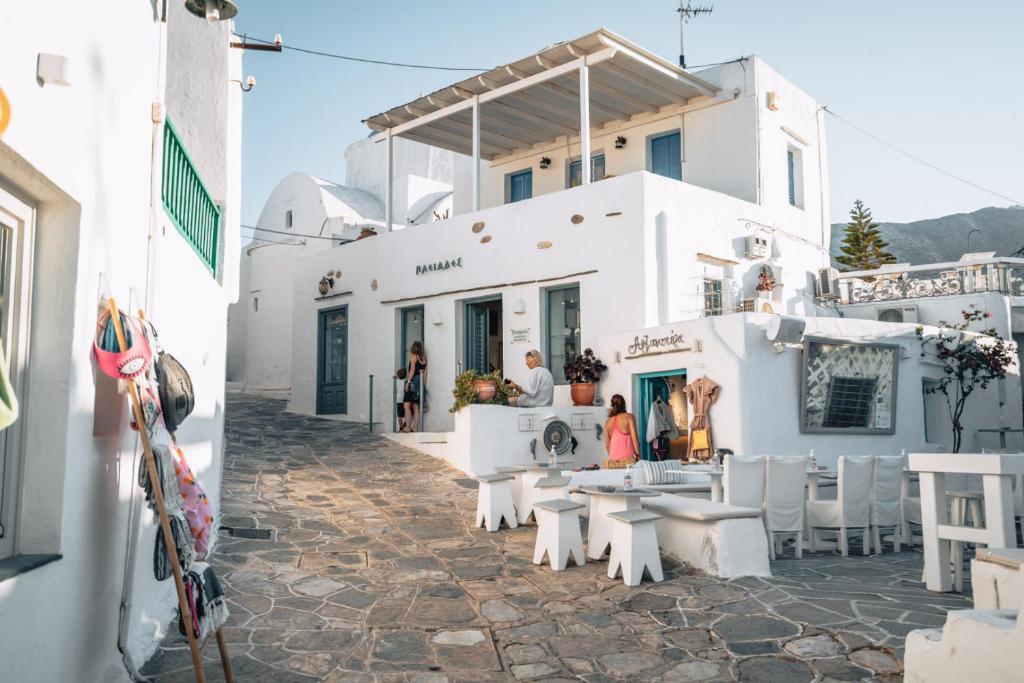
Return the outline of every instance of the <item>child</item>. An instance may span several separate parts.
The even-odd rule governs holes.
[[[407,372],[405,368],[398,368],[395,373],[395,394],[397,398],[396,415],[397,413],[397,431],[405,431],[405,418],[404,399],[406,391],[406,382]]]

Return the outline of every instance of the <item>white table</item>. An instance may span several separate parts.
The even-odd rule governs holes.
[[[593,487],[584,487],[580,490],[591,497],[589,520],[587,558],[600,559],[612,539],[612,521],[607,517],[608,513],[642,509],[641,498],[659,496],[658,492],[636,488],[628,489],[617,487],[612,491],[606,491]]]
[[[1024,474],[1024,454],[979,454],[915,453],[909,455],[909,469],[919,473],[923,543],[925,556],[925,583],[929,590],[943,592],[952,590],[953,578],[950,572],[950,546],[945,540],[983,544],[990,548],[1016,548],[1012,494],[1013,477]],[[982,476],[986,524],[984,528],[958,526],[949,523],[945,480],[945,474],[978,474]]]
[[[517,519],[520,524],[525,524],[533,512],[533,505],[538,499],[535,484],[542,479],[553,476],[557,477],[562,476],[561,466],[565,463],[558,463],[554,466],[550,466],[546,463],[537,463],[525,468],[521,475],[522,479],[519,499],[517,501]]]

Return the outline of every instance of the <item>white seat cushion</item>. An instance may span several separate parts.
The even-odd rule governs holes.
[[[704,522],[710,522],[719,520],[743,518],[756,518],[761,516],[761,510],[757,509],[734,506],[699,499],[667,494],[658,497],[644,500],[643,506],[668,517]]]

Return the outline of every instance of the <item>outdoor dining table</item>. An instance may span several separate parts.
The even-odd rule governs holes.
[[[553,465],[546,463],[536,463],[526,466],[522,476],[521,490],[516,504],[517,508],[517,519],[520,524],[525,524],[533,511],[533,504],[536,499],[536,493],[535,486],[537,482],[548,477],[558,477],[562,475],[562,466],[570,464],[565,462],[558,462]]]
[[[637,488],[626,489],[622,487],[615,487],[611,490],[594,487],[582,487],[579,491],[591,497],[591,502],[589,520],[587,557],[591,559],[600,559],[612,538],[612,520],[607,517],[610,513],[641,509],[642,498],[659,496],[660,492]]]
[[[710,475],[710,501],[715,502],[723,502],[724,498],[723,483],[724,469],[711,467],[707,468],[701,467],[688,470],[672,470],[668,472],[679,474],[696,473]],[[808,500],[818,500],[818,477],[832,477],[835,475],[822,467],[815,469],[808,468],[807,474]]]

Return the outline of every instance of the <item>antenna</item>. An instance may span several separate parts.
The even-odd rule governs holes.
[[[680,16],[680,48],[679,63],[682,68],[686,68],[684,42],[684,28],[686,23],[691,19],[700,15],[712,13],[713,9],[712,7],[697,6],[697,7],[692,6],[691,0],[687,0],[684,7],[684,0],[680,0],[678,12]]]

